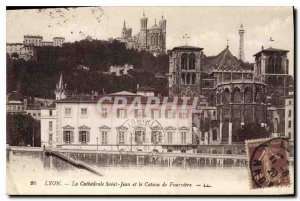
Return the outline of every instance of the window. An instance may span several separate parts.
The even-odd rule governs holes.
[[[143,130],[136,130],[135,133],[135,141],[137,144],[141,144],[145,142],[146,140],[146,132]]]
[[[172,132],[170,131],[167,132],[168,144],[172,144]]]
[[[171,109],[167,109],[169,110],[166,110],[166,118],[174,118],[175,117],[174,113]]]
[[[159,131],[152,131],[151,134],[151,143],[155,144],[160,143],[161,143],[162,139],[161,132]]]
[[[291,139],[291,132],[288,132],[288,138]]]
[[[87,116],[87,108],[81,108],[81,116]]]
[[[144,116],[144,111],[141,109],[136,109],[135,112],[135,118],[143,118]]]
[[[291,128],[291,121],[288,121],[288,128]]]
[[[213,130],[212,135],[212,137],[213,141],[217,141],[217,130]]]
[[[127,117],[126,110],[122,109],[118,109],[117,112],[117,117],[120,118],[126,118]]]
[[[289,105],[292,105],[292,101],[289,101]]]
[[[107,115],[108,111],[107,109],[102,109],[101,114],[102,119],[103,118],[107,118],[108,114]]]
[[[188,118],[188,110],[180,110],[179,113],[179,118]]]
[[[216,115],[216,111],[213,111],[213,115],[215,118]]]
[[[65,143],[70,143],[74,141],[73,135],[73,131],[70,131],[68,130],[63,132],[63,138],[65,139],[63,139]]]
[[[41,115],[41,113],[38,113],[39,118]]]
[[[186,144],[186,132],[181,132],[181,140],[182,144]]]
[[[107,131],[102,131],[101,134],[102,140],[102,144],[107,144]]]
[[[79,142],[84,143],[82,144],[89,142],[89,132],[87,131],[79,131]]]
[[[53,114],[52,115],[52,110],[49,110],[49,115],[52,116]]]
[[[65,108],[65,116],[71,116],[71,108]]]
[[[160,113],[158,109],[154,109],[156,110],[152,110],[151,113],[151,118],[154,119],[160,118]]]
[[[289,110],[288,113],[288,117],[291,117],[291,110]]]
[[[49,133],[49,143],[51,146],[53,139],[53,134],[51,133]]]
[[[187,69],[188,63],[188,59],[186,54],[183,54],[181,57],[181,69]]]
[[[125,142],[125,131],[119,131],[119,137],[118,135],[119,144],[124,144]]]
[[[51,121],[49,121],[49,131],[52,131],[53,129],[53,122]]]
[[[36,113],[33,113],[33,116],[36,116]]]
[[[193,54],[192,53],[189,57],[189,69],[194,70],[195,68],[195,55]]]

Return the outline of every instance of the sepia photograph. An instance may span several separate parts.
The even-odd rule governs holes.
[[[295,10],[293,6],[270,7],[163,6],[149,7],[145,6],[125,7],[112,6],[78,7],[14,7],[6,6],[6,194],[11,195],[273,195],[295,195],[295,116],[295,36]]]

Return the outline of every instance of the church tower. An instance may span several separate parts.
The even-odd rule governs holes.
[[[190,46],[179,46],[173,48],[169,55],[169,72],[168,76],[169,86],[169,96],[178,95],[192,97],[196,97],[201,95],[201,77],[200,79],[201,71],[201,60],[202,52],[203,48]]]
[[[65,99],[66,97],[66,84],[63,84],[63,77],[61,73],[60,77],[59,82],[56,86],[55,92],[56,100],[58,100]]]
[[[127,31],[126,27],[126,23],[125,20],[123,25],[121,37],[123,38],[127,38]]]
[[[145,17],[145,13],[143,11],[143,16],[140,20],[140,40],[139,42],[141,46],[140,48],[142,49],[146,49],[147,47],[147,25],[148,19],[149,18]]]
[[[238,59],[243,60],[241,61],[245,61],[244,46],[244,37],[245,29],[244,31],[243,26],[241,23],[239,31],[240,39],[239,48]]]
[[[165,52],[166,48],[166,20],[162,14],[162,17],[160,21],[159,22],[159,26],[162,30],[161,40],[162,52]]]

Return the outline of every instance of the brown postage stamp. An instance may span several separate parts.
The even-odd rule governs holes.
[[[288,156],[287,145],[287,139],[283,138],[273,138],[271,139],[267,139],[251,140],[246,142],[249,165],[251,184],[251,189],[263,188],[275,186],[286,186],[290,184]]]

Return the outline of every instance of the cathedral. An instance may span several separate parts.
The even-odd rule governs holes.
[[[277,136],[284,136],[284,101],[293,84],[293,79],[288,73],[288,65],[287,50],[278,49],[270,47],[262,50],[254,55],[255,60],[254,64],[245,61],[244,42],[244,35],[245,31],[242,24],[238,32],[240,37],[239,46],[238,57],[235,57],[231,52],[228,45],[216,56],[206,56],[203,52],[203,48],[185,45],[173,48],[169,55],[169,96],[181,96],[196,97],[200,98],[200,107],[201,112],[194,119],[200,130],[200,134],[196,137],[199,144],[203,143],[218,144],[228,144],[239,142],[242,137],[238,134],[245,125],[259,125]]]
[[[155,55],[161,54],[165,54],[166,52],[166,20],[162,14],[160,21],[159,19],[158,25],[156,19],[155,20],[154,25],[150,27],[148,27],[148,18],[147,18],[144,13],[143,16],[140,20],[140,32],[135,35],[132,36],[132,28],[127,27],[125,20],[124,22],[120,38],[117,38],[118,41],[125,43],[127,48],[130,49],[136,49],[140,51],[144,50],[149,52]]]

